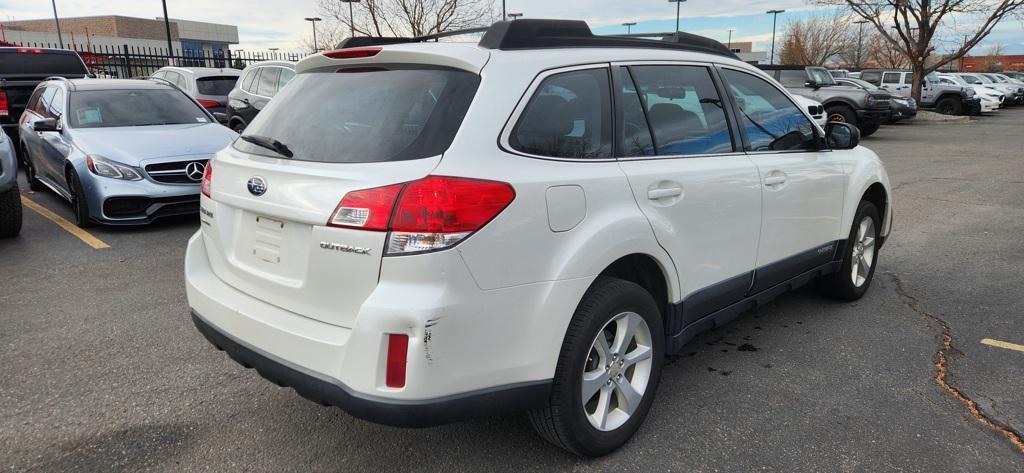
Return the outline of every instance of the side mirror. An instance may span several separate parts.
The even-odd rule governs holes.
[[[46,118],[33,122],[33,130],[37,132],[55,132],[60,131],[57,119],[51,118]]]
[[[804,85],[808,87],[816,89],[820,88],[817,82],[813,80],[807,80]]]
[[[828,122],[825,128],[826,143],[832,149],[843,150],[852,149],[858,146],[861,136],[859,129],[855,126],[848,123],[836,122]]]

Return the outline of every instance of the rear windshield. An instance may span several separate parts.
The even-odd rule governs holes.
[[[212,76],[208,77],[201,77],[196,80],[197,84],[198,93],[202,95],[211,95],[224,96],[228,95],[235,85],[238,79],[238,76]]]
[[[410,160],[440,155],[449,147],[476,92],[480,79],[473,73],[452,69],[421,66],[376,65],[371,67],[323,70],[299,74],[280,92],[246,129],[244,134],[275,140],[289,149],[296,160],[342,163],[359,163]],[[236,140],[233,146],[244,152],[279,157],[275,152],[242,140]]]
[[[182,93],[176,90],[146,89],[121,90],[97,90],[72,92],[70,96],[70,108],[68,119],[73,128],[93,128],[198,123],[209,123],[206,113]]]
[[[0,74],[5,75],[62,75],[83,76],[88,72],[78,54],[65,54],[21,52],[0,52]]]

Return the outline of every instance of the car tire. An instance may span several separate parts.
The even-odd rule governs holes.
[[[861,298],[867,291],[873,278],[878,260],[878,240],[881,227],[881,220],[877,209],[874,204],[868,201],[860,201],[844,250],[845,254],[839,272],[820,278],[817,282],[818,289],[828,295],[838,299],[851,301]]]
[[[872,121],[863,124],[859,129],[862,137],[867,137],[875,133],[880,127],[881,123],[877,121]]]
[[[46,189],[45,185],[38,179],[34,165],[29,156],[27,149],[23,147],[22,150],[24,160],[26,168],[26,178],[28,182],[30,190],[36,192],[40,192]]]
[[[936,103],[935,111],[940,114],[949,115],[959,115],[963,114],[963,107],[961,102],[958,98],[950,97],[944,97]]]
[[[246,126],[245,124],[239,121],[235,121],[231,126],[231,129],[237,133],[240,134],[245,130]]]
[[[664,357],[665,341],[659,308],[650,293],[635,283],[615,278],[599,277],[585,294],[568,326],[556,367],[551,394],[546,406],[528,413],[531,423],[540,436],[555,445],[582,456],[596,457],[612,452],[627,442],[639,428],[650,409],[658,386]],[[589,373],[592,381],[588,384],[591,394],[583,394],[584,379]],[[629,340],[622,342],[619,338],[629,336]],[[633,402],[623,402],[627,395]]]
[[[71,203],[74,216],[75,224],[81,228],[86,228],[92,226],[92,222],[89,211],[89,206],[77,172],[73,169],[68,171],[68,179],[72,193],[72,199]]]
[[[826,112],[828,117],[827,121],[832,122],[837,122],[848,123],[859,127],[859,121],[855,111],[851,108],[845,105],[833,105],[826,108]]]
[[[15,236],[19,234],[22,226],[22,208],[20,191],[16,183],[14,187],[0,194],[0,238],[6,238]]]

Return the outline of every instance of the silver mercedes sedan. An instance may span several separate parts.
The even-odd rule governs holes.
[[[43,82],[36,88],[19,121],[20,153],[27,165],[27,177],[32,190],[49,189],[71,202],[77,225],[87,226],[93,223],[120,225],[145,224],[159,218],[199,212],[199,186],[208,158],[237,138],[236,133],[218,123],[206,109],[173,85],[153,80],[75,79],[55,78]]]

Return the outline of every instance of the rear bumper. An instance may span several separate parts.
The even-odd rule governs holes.
[[[399,427],[429,427],[474,418],[535,408],[549,398],[551,385],[550,380],[520,383],[434,399],[420,400],[398,400],[372,397],[355,392],[341,382],[305,370],[245,344],[218,329],[193,310],[192,320],[199,332],[212,344],[244,367],[255,369],[262,377],[280,386],[292,388],[303,397],[319,404],[339,407],[355,417],[377,423]]]

